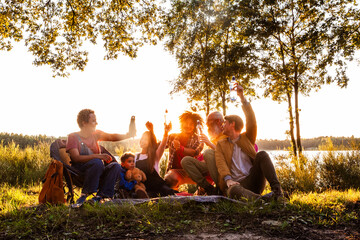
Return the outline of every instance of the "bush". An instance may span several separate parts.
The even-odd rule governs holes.
[[[311,160],[304,156],[297,157],[293,156],[289,154],[276,157],[277,165],[276,169],[278,176],[279,180],[284,191],[285,191],[291,194],[296,191],[305,192],[310,192],[319,190],[318,187],[318,162],[315,158]]]
[[[45,143],[41,143],[32,147],[26,147],[25,149],[21,149],[18,145],[13,142],[6,145],[2,142],[0,145],[0,173],[1,175],[0,184],[7,183],[14,186],[17,185],[27,185],[40,182],[44,176],[47,169],[51,161],[50,155],[49,144]]]
[[[329,151],[323,156],[323,161],[320,166],[321,187],[327,188],[343,190],[352,188],[359,189],[360,187],[360,151],[352,151],[348,153],[337,153],[334,151]]]

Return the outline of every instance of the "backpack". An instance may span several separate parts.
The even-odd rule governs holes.
[[[54,160],[53,160],[50,165],[45,175],[45,178],[41,181],[43,182],[43,186],[41,191],[39,195],[39,203],[61,204],[65,202],[65,199],[63,185],[63,165],[60,161]]]

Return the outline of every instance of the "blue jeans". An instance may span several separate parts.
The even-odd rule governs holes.
[[[84,181],[83,186],[82,193],[87,194],[91,194],[97,192],[98,197],[99,196],[112,198],[114,193],[114,187],[115,183],[120,175],[121,167],[117,162],[113,162],[105,166],[102,160],[97,158],[89,161],[85,163],[75,163],[71,165],[80,171],[84,174]]]

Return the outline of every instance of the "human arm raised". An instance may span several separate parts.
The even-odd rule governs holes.
[[[129,133],[123,134],[112,133],[108,133],[98,130],[97,129],[98,140],[101,141],[119,141],[124,140],[130,138],[130,134]]]
[[[168,124],[164,123],[164,133],[163,138],[161,142],[156,151],[156,156],[155,163],[160,161],[161,158],[165,150],[168,138],[168,134],[172,128],[172,126],[171,122]]]
[[[257,135],[257,124],[255,114],[250,103],[247,100],[244,95],[244,90],[242,86],[238,85],[238,83],[235,83],[235,87],[237,91],[238,96],[239,96],[242,103],[242,108],[244,112],[246,120],[246,125],[245,127],[246,135],[252,144],[255,144],[256,139]]]

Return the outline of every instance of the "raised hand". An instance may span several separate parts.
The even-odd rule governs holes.
[[[178,141],[178,137],[177,137],[173,140],[172,144],[173,146],[177,151],[179,149],[181,145],[179,139]]]
[[[171,122],[168,124],[164,123],[164,134],[167,134],[171,131],[172,127],[172,123]]]
[[[153,124],[151,122],[147,121],[145,125],[146,127],[149,131],[153,131]]]
[[[237,92],[237,94],[240,98],[242,102],[246,101],[245,97],[244,96],[244,88],[236,82],[235,85],[234,89],[235,88]]]
[[[204,144],[209,145],[209,143],[211,143],[208,137],[203,133],[201,135],[200,133],[199,139],[201,143],[206,143]]]

